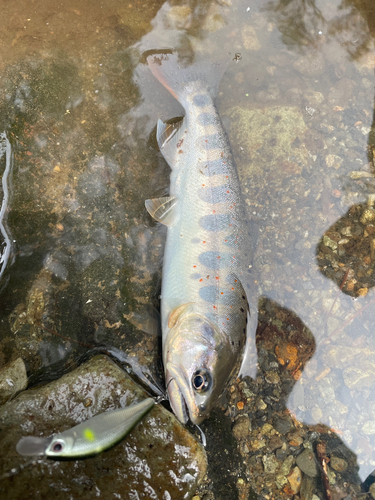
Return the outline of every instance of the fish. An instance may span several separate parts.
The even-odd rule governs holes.
[[[44,438],[29,436],[21,438],[16,445],[16,449],[19,454],[25,456],[35,456],[42,455],[52,459],[73,459],[89,457],[98,454],[114,445],[123,439],[142,419],[154,406],[156,402],[154,398],[149,397],[139,402],[123,408],[99,414],[61,433]]]
[[[250,236],[246,209],[241,193],[239,178],[232,156],[229,142],[214,103],[221,78],[227,67],[228,61],[194,63],[186,66],[179,62],[177,53],[163,54],[148,55],[147,62],[152,73],[184,107],[185,115],[178,124],[163,123],[159,118],[156,129],[157,143],[164,158],[171,168],[169,196],[145,200],[146,209],[155,220],[167,226],[167,233],[162,272],[161,309],[163,363],[169,402],[174,413],[183,424],[189,420],[197,425],[207,417],[241,364],[246,340],[247,323],[250,314],[248,297]]]

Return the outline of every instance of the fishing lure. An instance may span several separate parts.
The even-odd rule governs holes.
[[[46,438],[41,438],[32,436],[22,437],[15,448],[20,455],[27,456],[43,455],[53,459],[63,458],[68,459],[84,458],[90,456],[98,454],[114,445],[124,438],[142,419],[154,406],[158,402],[151,398],[147,398],[142,401],[131,405],[127,407],[102,413],[63,432]]]

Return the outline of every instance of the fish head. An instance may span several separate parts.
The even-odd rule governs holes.
[[[232,372],[235,363],[232,350],[227,338],[221,330],[207,318],[193,311],[184,311],[169,331],[164,344],[164,356],[165,376],[169,399],[173,412],[182,423],[186,423],[190,417],[192,424],[198,424],[208,416],[210,411],[225,388]]]

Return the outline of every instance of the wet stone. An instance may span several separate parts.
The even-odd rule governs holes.
[[[294,494],[297,494],[300,490],[301,486],[302,478],[301,470],[296,466],[293,470],[291,474],[287,478],[290,485],[290,487]]]
[[[306,474],[311,477],[313,477],[317,476],[318,472],[318,470],[314,454],[311,450],[306,449],[297,457],[296,462],[300,469]]]
[[[290,421],[283,419],[277,418],[274,423],[274,426],[277,431],[281,434],[286,434],[292,429],[292,425]]]
[[[3,478],[0,482],[1,499],[5,500],[29,498],[29,491],[37,492],[40,497],[93,499],[93,490],[103,498],[184,498],[191,498],[206,471],[207,464],[206,453],[202,447],[171,413],[158,404],[131,432],[125,439],[107,451],[95,457],[82,460],[56,462],[49,459],[42,464],[29,467],[9,478]],[[28,461],[16,453],[16,445],[21,436],[30,435],[46,437],[69,428],[103,411],[131,404],[147,397],[146,393],[130,379],[128,375],[108,358],[104,356],[97,356],[72,372],[49,384],[24,392],[0,408],[0,447],[4,458],[0,465],[0,477],[8,471]],[[84,404],[88,396],[93,402],[89,407]],[[72,482],[72,478],[80,479]]]
[[[246,414],[245,416],[241,416],[235,423],[232,430],[234,437],[239,440],[248,437],[249,433],[251,430],[251,423],[249,418]]]
[[[281,475],[277,475],[275,480],[276,486],[278,489],[282,489],[288,482],[287,477],[286,479],[285,475],[279,474]]]
[[[301,485],[300,494],[301,500],[312,500],[313,494],[313,492],[315,488],[315,480],[311,479],[309,476],[305,475],[304,474]]]
[[[279,384],[280,382],[280,378],[277,372],[273,371],[267,371],[265,375],[265,380],[270,384]]]
[[[375,422],[374,420],[370,420],[365,422],[362,428],[363,433],[366,435],[371,435],[375,434]]]
[[[312,77],[316,77],[320,75],[324,72],[325,65],[325,61],[323,55],[318,52],[313,52],[303,56],[294,63],[295,69],[305,76]]]
[[[21,391],[26,389],[28,382],[26,368],[24,362],[21,357],[16,359],[16,360],[9,363],[3,367],[0,371],[0,405],[4,404],[7,401]]]
[[[288,453],[288,450],[286,449],[277,449],[276,452],[276,456],[278,460],[284,460]]]
[[[256,51],[260,49],[261,47],[260,43],[257,36],[256,32],[252,26],[244,26],[241,33],[242,38],[243,46],[246,50]]]
[[[355,366],[350,366],[343,371],[343,375],[345,384],[349,389],[363,390],[373,386],[375,379],[375,365],[369,361],[364,360],[359,367]]]
[[[290,473],[291,468],[294,462],[294,457],[291,455],[289,455],[284,461],[282,464],[280,472],[286,476]]]
[[[273,451],[282,447],[283,443],[283,440],[277,435],[275,435],[270,438],[269,445],[270,450]]]
[[[345,460],[340,458],[333,455],[331,455],[330,460],[330,465],[335,471],[339,472],[343,472],[347,469],[348,465],[348,464]]]
[[[262,458],[263,463],[264,467],[264,471],[265,473],[274,474],[279,466],[280,465],[278,460],[276,459],[275,455],[271,454],[273,455],[264,455]]]

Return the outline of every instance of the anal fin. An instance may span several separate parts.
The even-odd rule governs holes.
[[[150,199],[145,200],[145,206],[150,215],[156,220],[164,225],[168,225],[172,224],[174,216],[174,211],[173,209],[177,202],[177,197],[160,197],[162,198]]]

